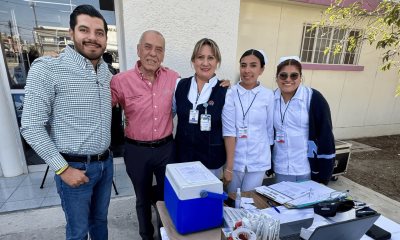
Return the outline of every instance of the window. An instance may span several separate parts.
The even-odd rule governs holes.
[[[357,65],[359,58],[361,47],[361,41],[357,42],[354,50],[350,51],[348,49],[349,39],[352,37],[357,37],[361,34],[361,30],[347,29],[343,29],[332,27],[319,27],[312,29],[312,24],[305,24],[303,30],[302,44],[300,53],[302,62],[309,63],[332,64],[340,64]],[[334,55],[335,48],[341,44],[342,48],[338,48],[338,52]],[[327,48],[331,49],[326,54],[325,51]]]

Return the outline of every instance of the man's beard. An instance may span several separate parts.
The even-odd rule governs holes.
[[[89,60],[93,61],[94,60],[99,60],[104,52],[105,52],[105,47],[104,47],[96,42],[92,41],[83,41],[81,45],[77,45],[75,42],[75,50],[83,56]],[[93,44],[97,45],[98,48],[102,48],[101,49],[100,53],[97,54],[96,52],[86,51],[85,53],[84,47],[85,49],[85,44]],[[89,52],[89,54],[86,53]],[[90,54],[91,53],[93,54]]]

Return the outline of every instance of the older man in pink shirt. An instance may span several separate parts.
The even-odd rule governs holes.
[[[172,132],[173,128],[172,115],[172,102],[176,81],[179,76],[175,71],[162,67],[161,64],[164,58],[165,48],[165,40],[162,34],[152,29],[143,33],[137,46],[137,50],[139,58],[134,68],[114,76],[111,82],[112,98],[113,105],[120,104],[125,111],[126,121],[125,135],[126,139],[124,160],[126,165],[126,170],[133,184],[136,195],[136,208],[139,224],[139,233],[143,239],[153,239],[154,228],[151,222],[151,194],[153,173],[156,177],[158,198],[163,199],[163,194],[165,171],[166,164],[173,161],[174,146]]]

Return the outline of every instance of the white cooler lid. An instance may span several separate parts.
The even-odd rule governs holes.
[[[185,200],[192,199],[200,197],[200,192],[204,190],[215,193],[223,194],[223,189],[222,182],[212,173],[200,162],[196,160],[196,162],[179,163],[171,164],[166,165],[166,177],[171,184],[175,192],[180,200]]]

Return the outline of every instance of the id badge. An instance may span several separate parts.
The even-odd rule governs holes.
[[[248,128],[246,127],[240,127],[239,130],[239,138],[248,138]]]
[[[197,110],[192,110],[194,109],[190,110],[189,119],[189,123],[194,124],[198,124],[199,111]]]
[[[211,115],[207,114],[201,114],[200,121],[200,130],[203,131],[211,131]]]
[[[276,142],[281,143],[285,143],[285,134],[286,133],[282,132],[278,131],[280,132],[276,132]]]

